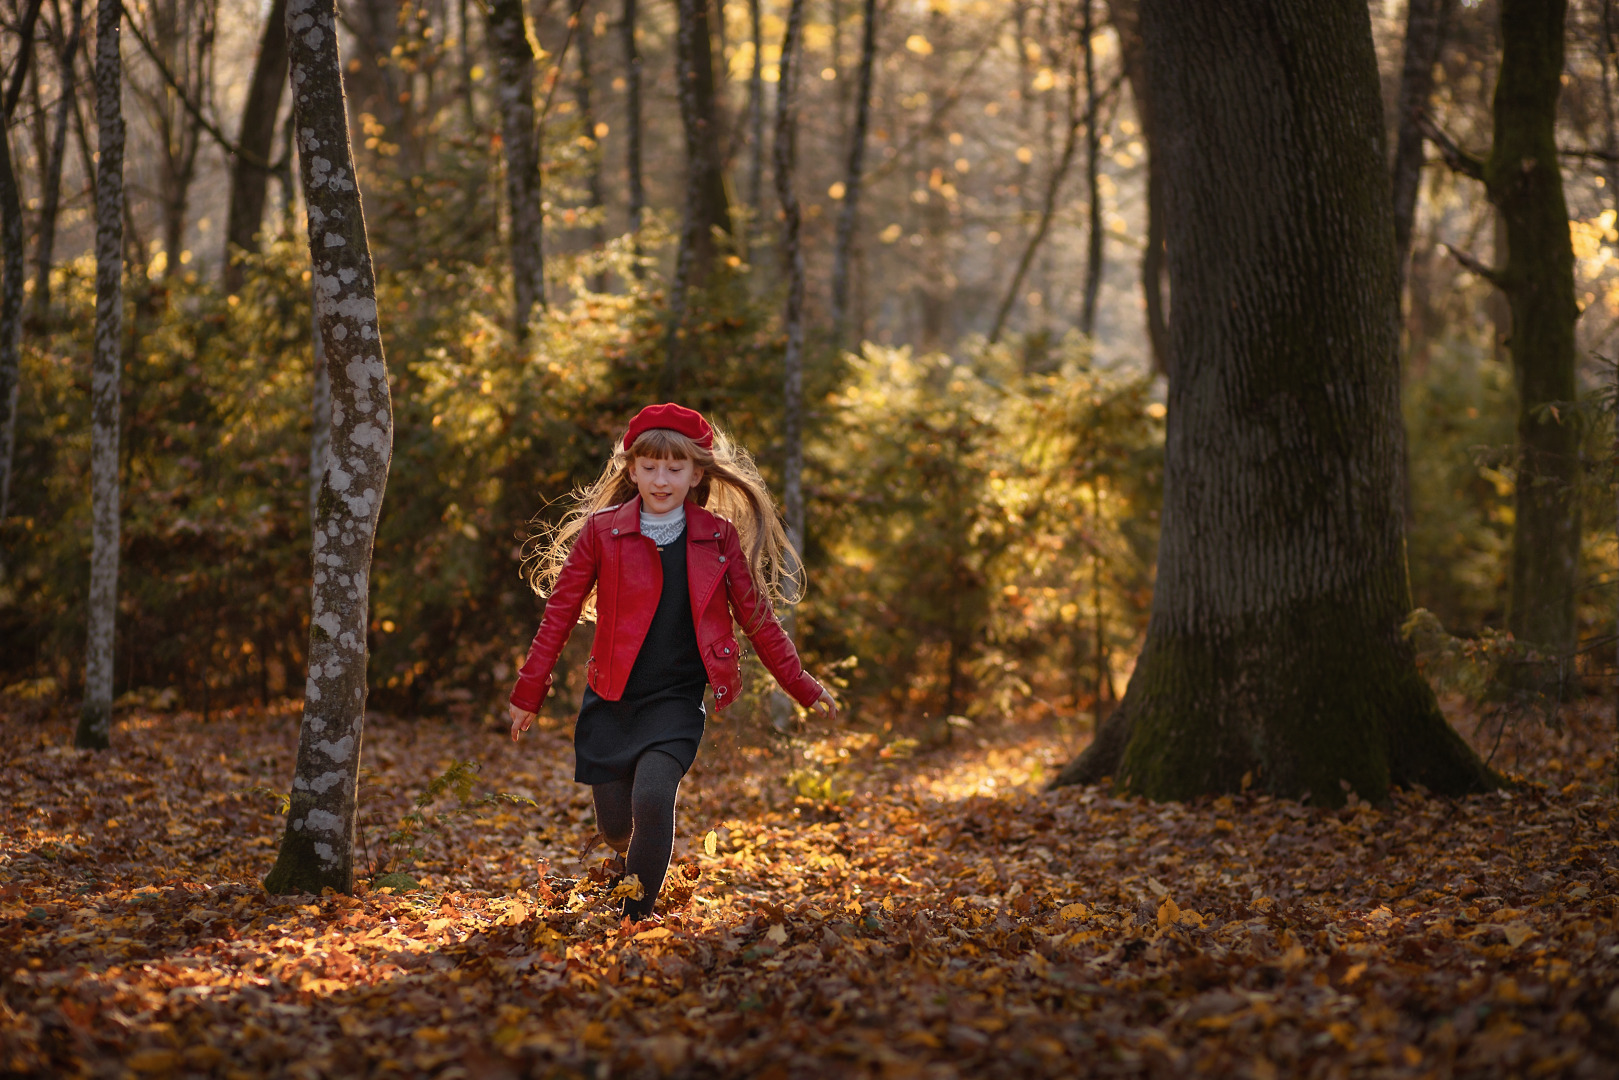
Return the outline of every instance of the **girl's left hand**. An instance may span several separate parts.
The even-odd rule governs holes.
[[[823,688],[820,697],[812,704],[812,708],[826,718],[836,722],[839,717],[839,710],[836,700],[832,695],[830,691]]]

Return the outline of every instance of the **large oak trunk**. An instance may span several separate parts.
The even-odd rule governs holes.
[[[1165,181],[1171,291],[1169,407],[1162,537],[1148,638],[1123,703],[1058,782],[1093,781],[1112,774],[1124,789],[1156,798],[1184,798],[1253,786],[1274,794],[1339,805],[1347,788],[1379,801],[1393,782],[1453,793],[1486,789],[1493,778],[1445,722],[1398,629],[1409,606],[1399,491],[1402,448],[1392,214],[1376,68],[1367,8],[1356,0],[1230,0],[1192,5],[1144,0],[1141,11]]]
[[[330,442],[316,511],[311,625],[304,709],[287,823],[276,863],[264,883],[271,893],[351,891],[357,783],[367,692],[368,588],[375,531],[390,463],[393,436],[389,384],[379,329],[374,274],[354,170],[336,33],[335,0],[288,0],[287,31],[300,172],[306,203],[317,322],[330,380]]]

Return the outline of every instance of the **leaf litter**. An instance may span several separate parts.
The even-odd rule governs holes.
[[[837,781],[838,797],[804,798],[778,754],[717,738],[683,786],[676,859],[661,900],[662,922],[624,923],[612,909],[641,886],[580,849],[595,833],[587,790],[572,783],[567,731],[544,729],[514,752],[491,726],[375,717],[366,730],[359,861],[402,885],[347,895],[268,897],[259,886],[284,825],[275,788],[291,773],[297,714],[125,718],[107,755],[80,754],[58,730],[8,723],[0,737],[0,1073],[39,1076],[883,1076],[1442,1076],[1609,1077],[1619,1056],[1619,859],[1608,725],[1594,707],[1567,710],[1561,726],[1516,725],[1498,762],[1540,779],[1499,794],[1451,801],[1398,791],[1387,805],[1321,810],[1252,793],[1177,805],[1116,798],[1098,787],[1043,792],[1038,781],[1068,755],[1046,728],[1015,725],[919,754],[913,741],[845,731],[805,739],[794,758]],[[414,810],[414,797],[471,760],[495,797]]]

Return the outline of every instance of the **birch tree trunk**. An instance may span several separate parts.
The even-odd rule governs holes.
[[[513,331],[518,340],[526,338],[535,307],[545,307],[542,244],[543,229],[539,138],[533,94],[534,55],[526,27],[522,0],[493,0],[488,10],[488,31],[496,62],[503,142],[506,156],[506,181],[510,218],[510,241],[514,296]]]
[[[1580,540],[1580,439],[1576,424],[1576,363],[1574,266],[1556,137],[1557,109],[1563,71],[1566,0],[1501,0],[1500,21],[1503,55],[1494,98],[1494,136],[1483,171],[1486,189],[1505,229],[1507,259],[1493,276],[1507,298],[1512,320],[1508,344],[1519,392],[1518,457],[1508,626],[1516,637],[1557,658],[1559,664],[1571,664],[1576,642],[1575,608]]]
[[[1093,782],[1112,775],[1122,789],[1164,800],[1247,788],[1336,807],[1350,788],[1368,800],[1383,801],[1392,782],[1452,794],[1486,790],[1497,781],[1444,720],[1399,628],[1409,608],[1400,499],[1403,440],[1396,347],[1398,318],[1391,207],[1377,71],[1368,11],[1360,0],[1225,0],[1194,5],[1142,0],[1141,17],[1162,140],[1173,306],[1163,513],[1156,585],[1147,639],[1123,701],[1057,783]]]
[[[318,321],[331,384],[331,444],[317,508],[308,673],[296,768],[287,822],[276,863],[264,882],[270,893],[352,891],[357,784],[367,691],[368,588],[375,531],[390,463],[393,434],[389,385],[379,328],[373,270],[352,156],[336,31],[335,0],[289,0],[287,9],[290,73]]]
[[[844,184],[844,197],[840,207],[835,236],[831,280],[831,318],[835,344],[840,347],[845,343],[848,332],[848,301],[851,252],[863,182],[863,162],[869,125],[878,29],[878,9],[876,0],[865,0],[863,35],[855,116],[850,141]]]
[[[233,292],[240,288],[244,274],[232,259],[233,251],[256,253],[260,248],[258,239],[263,220],[277,120],[287,75],[287,43],[285,29],[285,0],[272,0],[261,38],[237,136],[238,153],[232,161],[226,233],[225,280],[227,289]]]
[[[119,0],[98,0],[95,75],[99,157],[96,172],[96,308],[91,399],[92,550],[84,701],[74,741],[79,748],[103,749],[110,746],[114,664],[114,638],[120,546],[120,507],[119,466],[124,194],[123,190],[124,124],[121,108],[123,82],[120,52],[122,6]]]
[[[791,0],[781,50],[774,131],[774,182],[782,213],[782,255],[787,282],[784,321],[786,340],[784,360],[784,510],[789,538],[801,558],[804,547],[804,505],[802,491],[803,452],[802,447],[802,377],[804,326],[805,265],[801,242],[801,212],[794,188],[797,122],[796,91],[800,73],[796,63],[802,31],[804,0]]]

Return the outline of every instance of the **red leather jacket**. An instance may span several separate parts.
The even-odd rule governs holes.
[[[523,711],[537,712],[551,684],[554,666],[593,585],[597,588],[597,622],[587,670],[589,685],[605,700],[619,700],[649,628],[662,592],[662,568],[655,543],[639,533],[640,498],[592,515],[574,543],[546,604],[541,623],[509,701]],[[740,688],[739,651],[733,628],[733,611],[744,628],[757,626],[748,636],[763,663],[788,694],[807,708],[823,693],[820,684],[804,670],[793,645],[768,605],[756,592],[734,525],[690,501],[686,503],[688,583],[698,643],[719,710],[733,702]]]

